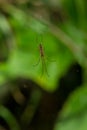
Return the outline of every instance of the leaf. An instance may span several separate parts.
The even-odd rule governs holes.
[[[6,122],[11,130],[20,130],[19,124],[17,122],[15,118],[9,110],[2,105],[0,105],[0,115]]]
[[[61,110],[60,116],[57,123],[56,122],[55,130],[67,130],[72,129],[77,130],[81,129],[86,130],[87,114],[87,85],[85,85],[83,86],[72,94],[68,99],[68,100],[65,104],[62,111]]]
[[[7,72],[9,77],[22,76],[28,77],[29,78],[36,82],[44,89],[48,91],[53,91],[58,87],[57,83],[58,84],[60,78],[67,70],[70,65],[74,60],[74,58],[72,54],[68,48],[58,39],[51,34],[52,33],[48,31],[49,29],[47,26],[38,20],[30,16],[27,16],[24,12],[14,8],[8,8],[8,11],[11,9],[10,12],[11,16],[10,20],[12,28],[14,28],[14,33],[16,40],[17,44],[17,48],[12,52],[8,60],[7,65]],[[47,75],[45,70],[43,70],[42,61],[40,60],[39,66],[33,67],[34,64],[36,64],[40,56],[39,46],[40,42],[42,43],[45,51],[45,56],[46,66],[49,76],[49,78]],[[51,62],[51,58],[55,60],[55,62]],[[44,73],[41,78],[42,71],[44,71]],[[16,16],[14,13],[14,12],[18,14]],[[41,37],[42,34],[42,39]],[[20,14],[20,18],[19,16]]]

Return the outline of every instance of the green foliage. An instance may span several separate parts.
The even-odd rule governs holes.
[[[6,5],[3,7],[5,11],[8,15],[7,19],[6,16],[2,13],[0,13],[0,49],[0,54],[8,57],[6,61],[0,63],[0,83],[1,85],[7,81],[9,79],[13,79],[17,77],[24,77],[30,79],[35,82],[43,89],[46,91],[51,92],[55,92],[58,87],[60,79],[67,71],[70,65],[76,61],[78,62],[85,71],[85,75],[83,80],[85,80],[85,76],[87,76],[87,37],[86,39],[87,28],[86,24],[87,20],[86,13],[87,13],[85,5],[86,1],[84,0],[83,1],[79,0],[61,0],[59,6],[60,4],[62,9],[63,8],[67,17],[66,20],[65,20],[56,26],[49,20],[37,19],[33,15],[33,11],[28,10],[32,13],[31,14],[25,10],[19,9],[12,5]],[[55,128],[54,130],[73,130],[71,129],[80,130],[86,130],[87,112],[84,112],[86,107],[87,107],[87,101],[86,97],[87,93],[87,85],[81,85],[83,86],[71,95],[70,96],[68,100],[65,104],[56,123]],[[5,107],[1,105],[0,108],[0,114],[6,121],[12,130],[18,130],[20,129],[15,119],[12,115]],[[33,112],[32,113],[29,106],[28,106],[22,118],[23,121],[26,117],[25,121],[26,123],[28,119],[30,122],[32,118],[36,109],[36,106]],[[39,45],[41,42],[43,46],[45,51],[45,58],[47,71],[45,70],[43,65],[40,56]],[[3,43],[5,43],[8,47],[8,52],[5,47],[4,49]],[[31,96],[34,101],[40,102],[39,101],[39,99],[35,100],[35,98]],[[36,65],[39,59],[40,58],[40,60],[39,64],[35,66]],[[28,111],[29,109],[30,115],[27,115]],[[45,4],[50,2],[46,0]],[[50,8],[50,3],[49,5],[46,5]],[[44,70],[44,72],[42,76],[41,75]],[[85,114],[81,114],[81,110],[83,113]],[[36,97],[38,97],[37,94],[36,92]],[[52,3],[51,6],[52,8]],[[2,86],[1,89],[2,91]],[[12,127],[15,126],[14,128]]]
[[[81,87],[83,88],[81,88],[76,91],[71,95],[70,96],[67,102],[66,102],[62,111],[60,114],[60,116],[58,120],[59,120],[59,123],[56,125],[55,130],[63,130],[76,129],[74,130],[81,129],[86,130],[87,113],[86,108],[87,110],[87,84],[83,86]]]
[[[73,60],[73,57],[70,51],[58,40],[48,31],[48,27],[47,27],[37,20],[34,19],[34,18],[26,16],[24,17],[24,13],[22,17],[22,13],[20,10],[20,12],[16,10],[17,14],[17,15],[14,16],[14,11],[13,9],[11,12],[11,18],[10,19],[12,28],[14,28],[14,33],[16,41],[16,48],[12,51],[6,64],[6,72],[9,77],[20,76],[25,75],[25,77],[29,77],[31,79],[35,81],[39,84],[45,89],[51,91],[55,90],[56,86],[56,84],[58,81],[60,77],[67,69],[67,68]],[[40,42],[42,42],[43,46],[44,46],[46,58],[45,57],[47,69],[49,76],[49,78],[46,73],[45,71],[45,73],[41,78],[41,75],[42,71],[44,71],[42,67],[42,61],[40,61],[40,66],[38,63],[38,66],[34,67],[34,63],[35,65],[40,57],[39,46]],[[54,62],[51,61],[51,59],[54,59]],[[28,18],[23,20],[23,18],[27,18],[26,17]],[[20,19],[19,17],[20,15]],[[13,14],[12,12],[13,11]],[[38,32],[40,33],[37,33]]]
[[[17,122],[15,118],[12,114],[13,113],[9,113],[11,112],[4,107],[5,106],[0,105],[0,116],[5,119],[5,120],[8,124],[11,130],[20,130],[19,124]]]

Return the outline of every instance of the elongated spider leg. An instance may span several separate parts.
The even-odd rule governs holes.
[[[47,69],[47,68],[44,57],[42,57],[42,73],[41,77],[43,74],[44,73],[46,73],[49,78],[49,75]]]
[[[40,56],[36,64],[33,65],[35,68],[40,62]]]
[[[46,56],[46,60],[50,62],[56,62],[56,60],[55,59],[51,59]]]

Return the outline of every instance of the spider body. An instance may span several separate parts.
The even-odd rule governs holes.
[[[44,57],[44,50],[42,44],[41,43],[39,44],[40,56],[43,57]]]

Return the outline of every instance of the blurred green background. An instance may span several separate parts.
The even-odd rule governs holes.
[[[87,128],[87,79],[87,25],[87,11],[86,7],[87,3],[86,0],[15,0],[1,0],[0,3],[0,130],[74,130],[86,130]],[[41,57],[40,43],[43,49],[44,57]]]

